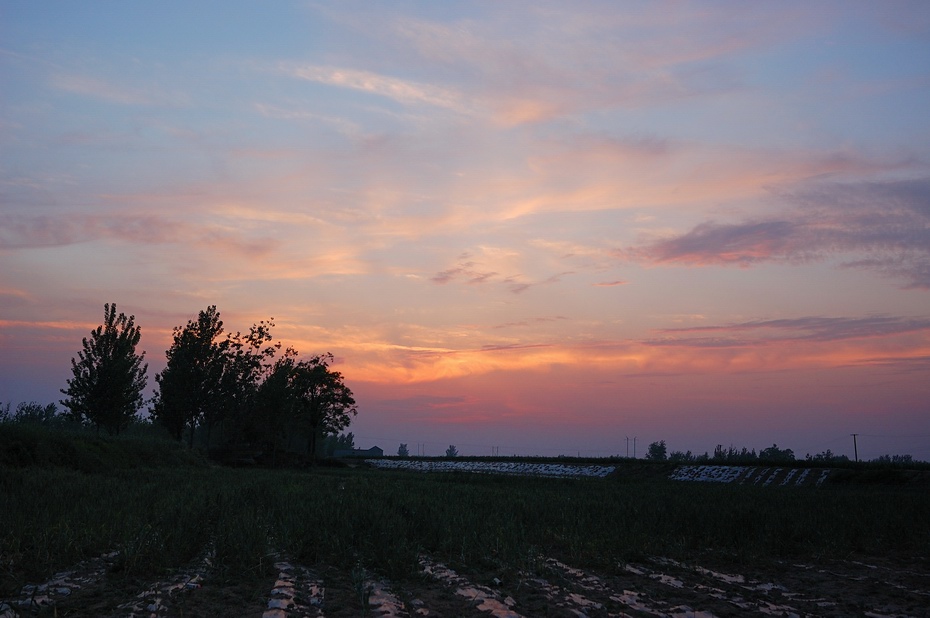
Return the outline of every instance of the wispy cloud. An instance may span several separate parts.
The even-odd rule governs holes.
[[[598,282],[591,285],[598,287],[612,287],[617,286],[624,285],[628,284],[628,281],[622,280],[615,280],[611,281]]]
[[[659,264],[672,263],[687,265],[734,264],[748,266],[756,262],[783,259],[796,254],[804,247],[811,248],[811,239],[804,239],[808,229],[803,224],[786,221],[765,221],[736,224],[701,223],[686,234],[660,241],[636,250],[631,254]]]
[[[254,257],[266,253],[269,246],[267,239],[249,239],[230,229],[215,225],[199,225],[152,215],[5,215],[0,217],[0,250],[9,250],[45,247],[63,246],[100,240],[109,240],[139,244],[199,243],[234,250]]]
[[[560,315],[556,316],[548,317],[538,317],[526,320],[501,324],[491,327],[494,329],[503,329],[518,328],[533,325],[543,324],[561,321],[570,319],[568,317]]]
[[[265,117],[283,120],[307,122],[325,124],[348,136],[359,136],[362,132],[360,125],[346,118],[320,114],[298,108],[287,108],[275,105],[261,103],[257,103],[254,108]]]
[[[680,9],[687,17],[677,13],[673,20],[586,5],[585,10],[559,15],[559,29],[547,27],[554,11],[545,7],[524,8],[517,17],[499,19],[491,24],[462,19],[454,23],[440,23],[407,17],[388,19],[384,37],[423,69],[437,66],[467,78],[500,124],[510,125],[543,121],[598,109],[632,108],[722,92],[742,87],[742,75],[726,61],[741,51],[765,46],[797,28],[796,11],[756,11],[735,20],[727,11]]]
[[[859,318],[811,316],[810,317],[753,321],[730,324],[660,329],[660,333],[667,335],[682,335],[712,333],[728,334],[733,333],[749,334],[761,340],[831,342],[851,339],[884,337],[930,330],[930,317],[919,318],[890,316],[871,316]],[[747,339],[721,338],[669,338],[661,340],[650,340],[651,345],[690,345],[718,347],[724,345],[746,345],[754,342]]]
[[[740,11],[738,19],[731,10],[678,7],[673,16],[658,17],[647,12],[619,11],[612,7],[586,4],[580,9],[562,12],[547,6],[524,6],[510,14],[497,14],[493,21],[466,17],[442,22],[390,11],[317,8],[329,19],[376,41],[383,53],[381,64],[418,75],[418,84],[440,83],[452,76],[461,86],[460,99],[495,125],[513,126],[573,117],[593,111],[640,108],[745,89],[744,76],[734,59],[749,50],[762,48],[805,30],[797,25],[818,22],[818,15],[798,9]],[[392,92],[393,86],[375,86],[368,74],[349,79],[340,75],[337,80],[364,82],[364,89]],[[313,79],[332,81],[332,75],[320,75],[314,66]],[[347,49],[350,64],[361,56]]]
[[[469,284],[478,284],[485,283],[499,274],[493,271],[487,272],[481,272],[474,270],[474,262],[466,262],[458,266],[442,271],[431,277],[432,282],[443,285],[458,280],[463,280]]]
[[[35,301],[35,296],[28,291],[16,288],[8,288],[0,287],[0,301],[2,301],[5,306],[9,307],[23,305],[31,303]]]
[[[675,264],[691,266],[734,265],[745,267],[768,262],[784,263],[803,262],[837,256],[841,258],[845,267],[871,269],[905,280],[907,287],[930,289],[930,177],[911,180],[851,183],[813,183],[777,194],[777,199],[797,206],[784,217],[730,223],[704,222],[685,233],[629,249],[619,254],[633,259],[655,264]]]
[[[55,89],[116,104],[127,105],[186,105],[189,101],[189,97],[185,94],[178,92],[168,92],[161,90],[150,84],[144,87],[137,87],[118,84],[99,77],[80,74],[57,72],[50,75],[50,85]]]
[[[94,328],[97,324],[91,322],[63,321],[49,321],[45,320],[41,321],[15,320],[0,320],[0,327],[7,328],[23,328],[25,327],[38,329],[61,330],[89,330]]]
[[[443,285],[455,282],[463,282],[469,285],[491,283],[503,284],[511,293],[520,294],[533,287],[557,284],[564,276],[574,274],[571,270],[549,276],[544,279],[535,281],[527,280],[523,274],[515,274],[504,277],[495,271],[486,271],[478,270],[476,263],[471,261],[461,263],[455,267],[438,272],[429,279],[434,283]]]
[[[428,105],[447,109],[462,113],[470,113],[462,94],[453,89],[387,76],[364,70],[313,65],[295,66],[282,65],[280,70],[296,78],[364,92],[388,98],[405,105]]]
[[[574,274],[574,271],[566,271],[549,276],[543,280],[535,281],[521,281],[516,277],[508,278],[505,282],[508,286],[511,292],[515,294],[520,294],[531,288],[538,286],[546,286],[559,283],[564,276]]]

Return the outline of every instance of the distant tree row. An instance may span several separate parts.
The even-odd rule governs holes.
[[[64,415],[60,414],[55,403],[44,405],[34,402],[20,402],[14,410],[11,410],[11,404],[0,405],[0,422],[6,422],[26,424],[51,425],[57,425],[66,423],[67,419]]]
[[[398,448],[397,455],[400,457],[409,457],[410,455],[407,443],[401,443]],[[459,456],[458,450],[454,445],[450,445],[445,452],[445,458],[455,458]]]
[[[334,434],[325,436],[323,442],[322,451],[323,455],[330,457],[334,455],[336,451],[345,450],[355,450],[354,435],[352,432],[342,434],[336,435]]]
[[[741,463],[748,464],[764,462],[778,463],[796,461],[795,455],[792,449],[781,449],[775,444],[758,452],[753,449],[742,448],[738,450],[732,446],[725,448],[721,445],[717,445],[713,454],[694,455],[691,451],[673,451],[668,454],[665,440],[650,443],[645,459],[656,461],[668,461],[674,463]],[[822,453],[812,456],[808,454],[805,460],[829,463],[849,462],[848,456],[843,455],[836,455],[828,449]],[[897,458],[902,456],[893,456]]]
[[[743,463],[747,464],[767,462],[775,463],[796,461],[793,450],[780,448],[775,444],[758,452],[753,449],[717,446],[712,456],[705,452],[703,455],[695,455],[690,451],[685,452],[677,451],[668,452],[666,442],[662,440],[651,443],[644,458],[651,461],[667,461],[673,463]],[[837,455],[828,450],[813,456],[807,455],[805,460],[814,462],[835,463],[849,462],[849,458],[844,455]],[[913,463],[913,458],[909,455],[884,455],[872,461],[877,463],[898,464],[906,464]],[[398,457],[410,457],[410,452],[407,443],[400,443],[397,452]],[[459,456],[455,445],[450,445],[444,454],[448,459]]]
[[[333,355],[323,354],[300,359],[297,350],[272,342],[273,321],[255,323],[247,333],[225,333],[218,309],[212,304],[183,326],[174,327],[172,344],[166,353],[167,366],[155,377],[158,389],[151,403],[151,420],[164,428],[176,439],[193,446],[196,434],[209,446],[219,432],[224,443],[264,445],[276,452],[298,440],[305,442],[307,452],[315,456],[323,440],[345,429],[357,413],[356,402],[341,373],[331,369]],[[85,338],[77,359],[72,359],[72,375],[62,401],[70,417],[116,435],[133,421],[143,404],[147,365],[143,363],[145,352],[136,352],[142,329],[134,323],[134,317],[117,312],[115,304],[105,304],[104,323]]]

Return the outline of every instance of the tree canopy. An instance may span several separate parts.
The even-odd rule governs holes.
[[[143,394],[147,381],[147,365],[143,364],[145,352],[137,353],[136,349],[141,337],[141,328],[134,323],[134,317],[117,312],[116,303],[106,303],[104,323],[91,332],[91,337],[82,339],[82,350],[78,352],[78,358],[71,360],[72,378],[67,381],[68,388],[60,391],[68,397],[60,403],[69,410],[69,415],[76,420],[93,424],[99,430],[102,426],[109,434],[117,434],[129,424],[144,402]]]
[[[297,363],[291,378],[290,389],[295,404],[294,409],[297,422],[305,428],[308,439],[308,452],[314,455],[317,451],[316,446],[319,438],[328,433],[336,433],[348,427],[351,421],[351,417],[357,414],[356,402],[350,389],[345,386],[341,373],[330,369],[333,358],[332,354],[322,354]]]
[[[645,458],[648,460],[659,461],[665,461],[667,458],[667,448],[666,443],[663,439],[659,441],[650,444]]]
[[[189,438],[192,445],[194,430],[199,423],[213,424],[223,408],[222,380],[225,368],[224,347],[220,339],[223,332],[223,323],[214,304],[199,313],[197,320],[191,320],[183,327],[175,327],[173,331],[173,343],[166,353],[167,363],[165,369],[155,377],[159,388],[153,409],[154,420],[165,426],[176,439],[181,440],[185,429],[189,429]]]
[[[167,366],[156,378],[159,388],[153,409],[153,417],[179,441],[186,436],[191,446],[198,428],[209,445],[214,428],[221,427],[225,441],[270,447],[275,458],[278,451],[291,445],[296,438],[305,439],[308,454],[316,456],[323,439],[346,429],[357,412],[355,401],[341,374],[329,368],[334,359],[331,353],[300,359],[296,350],[272,343],[273,319],[253,325],[247,333],[224,334],[223,323],[215,306],[210,306],[199,313],[198,318],[174,329],[174,341],[166,354]]]

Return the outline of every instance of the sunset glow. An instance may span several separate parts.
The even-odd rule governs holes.
[[[82,339],[102,321],[104,302],[114,302],[141,326],[151,389],[175,328],[214,303],[231,332],[274,317],[276,338],[307,355],[330,352],[357,400],[356,444],[395,453],[400,442],[437,456],[454,443],[461,454],[621,455],[665,439],[670,450],[712,451],[717,444],[760,449],[776,443],[802,456],[827,450],[852,456],[852,432],[862,459],[890,453],[930,458],[930,2],[510,2],[506,3],[210,2],[187,4],[0,3],[0,403],[57,402]]]

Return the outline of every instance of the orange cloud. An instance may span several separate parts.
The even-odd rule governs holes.
[[[68,321],[41,321],[19,320],[0,320],[0,328],[19,329],[56,330],[85,330],[89,331],[98,327],[100,323]]]
[[[923,325],[900,332],[890,329],[867,336],[842,336],[838,326],[835,336],[769,337],[754,339],[693,340],[677,338],[647,341],[555,342],[535,345],[507,344],[471,348],[419,347],[338,339],[340,354],[346,358],[346,373],[365,382],[403,384],[424,383],[470,376],[519,372],[548,372],[560,367],[570,367],[600,375],[606,373],[618,376],[749,373],[765,373],[790,370],[911,362],[930,357],[930,327]]]

